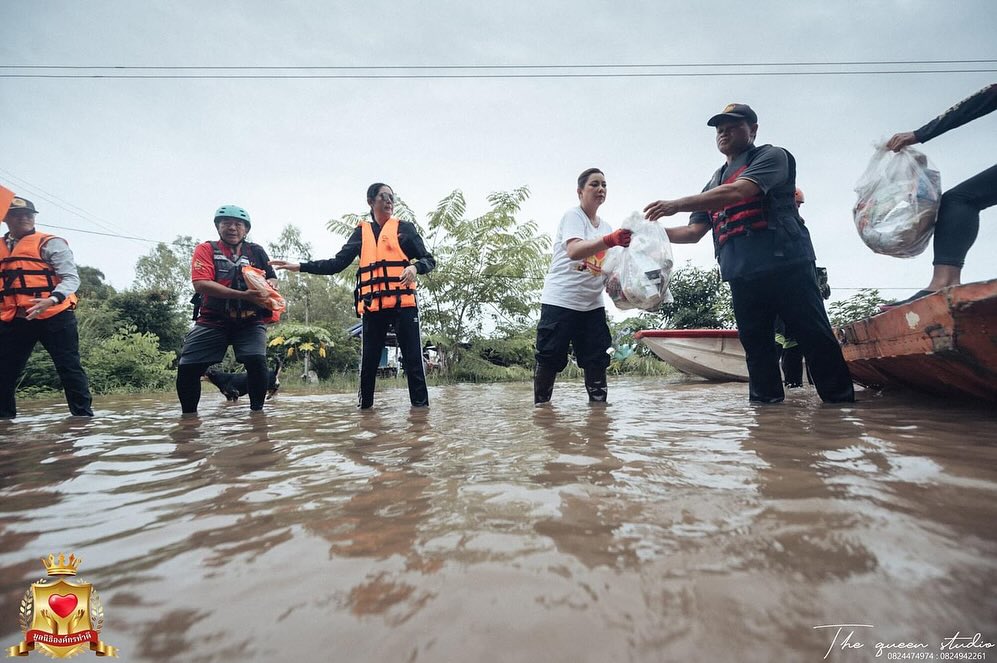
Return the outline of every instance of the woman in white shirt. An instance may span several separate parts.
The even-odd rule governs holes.
[[[601,266],[609,247],[630,245],[631,231],[624,229],[614,230],[596,214],[608,192],[605,176],[600,169],[590,168],[579,175],[577,193],[580,205],[567,211],[562,218],[554,241],[552,262],[545,280],[541,301],[541,315],[537,330],[536,366],[534,376],[534,403],[540,405],[550,401],[556,376],[567,366],[569,343],[573,349],[578,364],[584,371],[586,388],[590,402],[605,402],[607,398],[606,370],[610,360],[607,351],[612,341],[602,300],[603,286]]]

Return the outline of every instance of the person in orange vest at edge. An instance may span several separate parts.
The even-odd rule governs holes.
[[[779,363],[779,353],[773,338],[775,319],[779,315],[792,330],[805,355],[819,395],[824,402],[854,402],[854,390],[851,377],[826,313],[816,276],[815,255],[808,230],[802,222],[795,201],[796,161],[786,149],[770,145],[754,146],[758,127],[757,115],[747,104],[733,103],[708,120],[707,125],[716,128],[716,145],[727,161],[716,172],[700,194],[649,203],[644,210],[647,219],[655,220],[681,212],[693,212],[687,226],[665,228],[671,243],[696,243],[711,230],[722,279],[730,283],[734,313],[740,339],[744,347],[749,378],[749,402],[782,403],[785,395]]]
[[[607,369],[610,363],[609,350],[612,340],[603,303],[604,288],[602,266],[607,250],[615,246],[629,247],[632,233],[628,228],[615,230],[596,213],[607,197],[607,184],[605,174],[597,168],[588,168],[578,176],[576,193],[580,204],[566,211],[561,220],[554,240],[552,258],[541,295],[541,313],[537,328],[534,379],[534,406],[543,406],[551,400],[557,374],[567,366],[569,345],[573,349],[578,365],[584,371],[584,383],[590,403],[606,403],[608,395]]]
[[[942,194],[933,239],[933,274],[928,286],[906,299],[881,306],[885,310],[903,305],[947,287],[961,284],[961,274],[967,253],[978,236],[980,212],[997,204],[997,163]],[[997,110],[997,84],[991,84],[957,104],[923,126],[911,132],[896,133],[885,146],[896,153],[913,144],[924,143],[944,133]]]
[[[274,259],[270,264],[275,268],[306,273],[330,275],[343,271],[359,257],[355,294],[356,312],[362,319],[362,348],[358,405],[361,410],[373,407],[376,376],[388,330],[393,325],[398,341],[412,407],[429,407],[429,401],[423,359],[415,276],[427,274],[435,268],[436,261],[426,248],[413,223],[402,221],[393,216],[395,198],[391,187],[383,183],[375,183],[368,188],[366,197],[371,219],[360,223],[335,258],[297,263]]]
[[[193,300],[195,325],[187,334],[180,355],[176,384],[176,388],[183,415],[196,414],[201,394],[201,377],[210,366],[223,360],[228,347],[233,346],[235,358],[246,367],[250,411],[262,411],[269,379],[266,357],[266,334],[264,323],[271,317],[271,311],[265,307],[268,294],[248,287],[242,274],[242,266],[251,266],[263,270],[269,283],[276,288],[277,282],[276,274],[269,264],[269,258],[262,246],[245,240],[252,226],[247,210],[234,205],[224,205],[215,212],[214,224],[220,240],[203,242],[196,247],[192,257],[191,277],[195,295]]]
[[[81,283],[72,252],[64,239],[35,230],[36,208],[32,202],[20,197],[13,197],[4,219],[9,229],[0,245],[0,277],[2,281],[2,300],[0,310],[0,418],[16,418],[15,391],[33,348],[39,340],[51,357],[61,381],[70,411],[75,416],[93,417],[92,402],[88,379],[80,360],[78,326],[74,311],[77,300],[75,293]]]

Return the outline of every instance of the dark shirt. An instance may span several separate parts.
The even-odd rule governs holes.
[[[943,113],[925,125],[913,132],[920,143],[926,142],[950,130],[997,110],[997,84],[991,84],[973,95],[965,99]]]
[[[360,254],[362,246],[362,228],[358,225],[346,243],[334,258],[301,263],[300,272],[307,273],[330,275],[339,273],[349,267]],[[436,262],[432,255],[428,252],[414,224],[410,222],[399,221],[398,228],[398,238],[400,248],[409,259],[413,259],[418,274],[426,274],[435,268]],[[381,226],[374,222],[367,222],[371,224],[375,240],[379,238]]]
[[[800,233],[786,240],[782,256],[777,256],[776,233],[772,230],[754,231],[729,238],[719,250],[718,259],[723,280],[756,276],[782,267],[815,260],[808,230],[800,223]],[[721,185],[751,159],[751,163],[734,180],[746,179],[757,185],[764,196],[774,188],[791,180],[788,154],[784,149],[770,145],[763,145],[736,156],[732,162],[719,168],[702,191],[708,191]],[[712,224],[712,215],[706,211],[698,211],[691,214],[689,224]]]

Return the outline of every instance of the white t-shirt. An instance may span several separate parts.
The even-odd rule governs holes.
[[[595,227],[580,206],[568,210],[563,216],[554,240],[552,261],[543,288],[540,303],[554,305],[578,311],[590,311],[604,306],[602,295],[604,289],[601,266],[606,254],[604,250],[581,261],[569,259],[566,249],[567,241],[573,239],[590,240],[600,238],[614,230],[597,215]]]

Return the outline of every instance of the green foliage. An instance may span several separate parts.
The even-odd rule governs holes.
[[[116,313],[118,328],[132,326],[140,333],[150,333],[157,337],[160,350],[179,352],[189,327],[189,317],[186,310],[178,310],[174,304],[174,296],[171,292],[163,290],[125,290],[111,297],[108,301],[109,308]]]
[[[111,306],[108,300],[81,299],[76,308],[81,351],[91,344],[102,338],[108,337],[114,334],[122,324],[118,311]]]
[[[479,357],[494,365],[502,367],[519,366],[530,370],[535,362],[535,334],[528,337],[498,338],[476,339],[471,345],[470,350]]]
[[[465,352],[460,354],[459,358],[448,365],[448,378],[457,382],[490,382],[524,380],[531,379],[532,372],[530,368],[519,366],[498,366],[471,352]]]
[[[37,343],[26,365],[24,373],[18,386],[18,396],[29,395],[61,391],[61,383],[53,363],[49,355],[40,344]]]
[[[326,356],[327,349],[333,346],[334,342],[329,331],[320,326],[308,325],[297,323],[283,323],[270,328],[267,333],[268,341],[268,347],[272,348],[289,358],[294,357],[296,353],[315,352],[322,357]]]
[[[104,273],[96,268],[82,265],[78,265],[78,272],[81,282],[76,294],[82,300],[88,299],[96,301],[106,299],[115,293],[115,289],[104,281],[105,277]]]
[[[163,291],[169,292],[173,298],[173,305],[179,309],[186,309],[193,294],[193,288],[190,280],[193,251],[199,242],[189,236],[178,236],[171,244],[159,243],[149,253],[137,259],[134,286],[140,290]]]
[[[510,192],[491,193],[488,198],[492,208],[482,216],[472,219],[465,218],[466,206],[462,192],[456,190],[442,200],[430,217],[426,242],[437,261],[437,269],[422,280],[423,303],[421,309],[423,323],[444,349],[454,351],[462,343],[480,336],[485,322],[521,325],[533,315],[549,260],[550,239],[539,231],[535,221],[517,222],[516,215],[530,193],[525,186]]]
[[[287,308],[282,318],[286,322],[309,324],[319,320],[326,327],[332,329],[346,329],[356,322],[353,294],[353,272],[347,269],[341,277],[307,274],[282,270],[278,272],[278,289],[287,302]],[[294,261],[312,260],[311,244],[303,241],[300,231],[296,226],[288,225],[282,231],[277,241],[268,246],[272,257]]]
[[[661,306],[658,327],[681,329],[700,328],[725,329],[735,326],[730,290],[728,284],[722,281],[718,269],[701,269],[689,264],[673,271],[669,286],[675,302]]]
[[[100,339],[83,354],[82,361],[93,391],[98,394],[125,391],[166,389],[174,383],[175,373],[172,367],[176,353],[160,351],[158,338],[152,333],[138,333],[133,326],[127,326],[108,338]]]
[[[832,303],[828,308],[830,320],[833,326],[839,327],[858,320],[870,317],[879,313],[879,305],[885,303],[878,290],[874,289],[864,289],[847,299]]]

